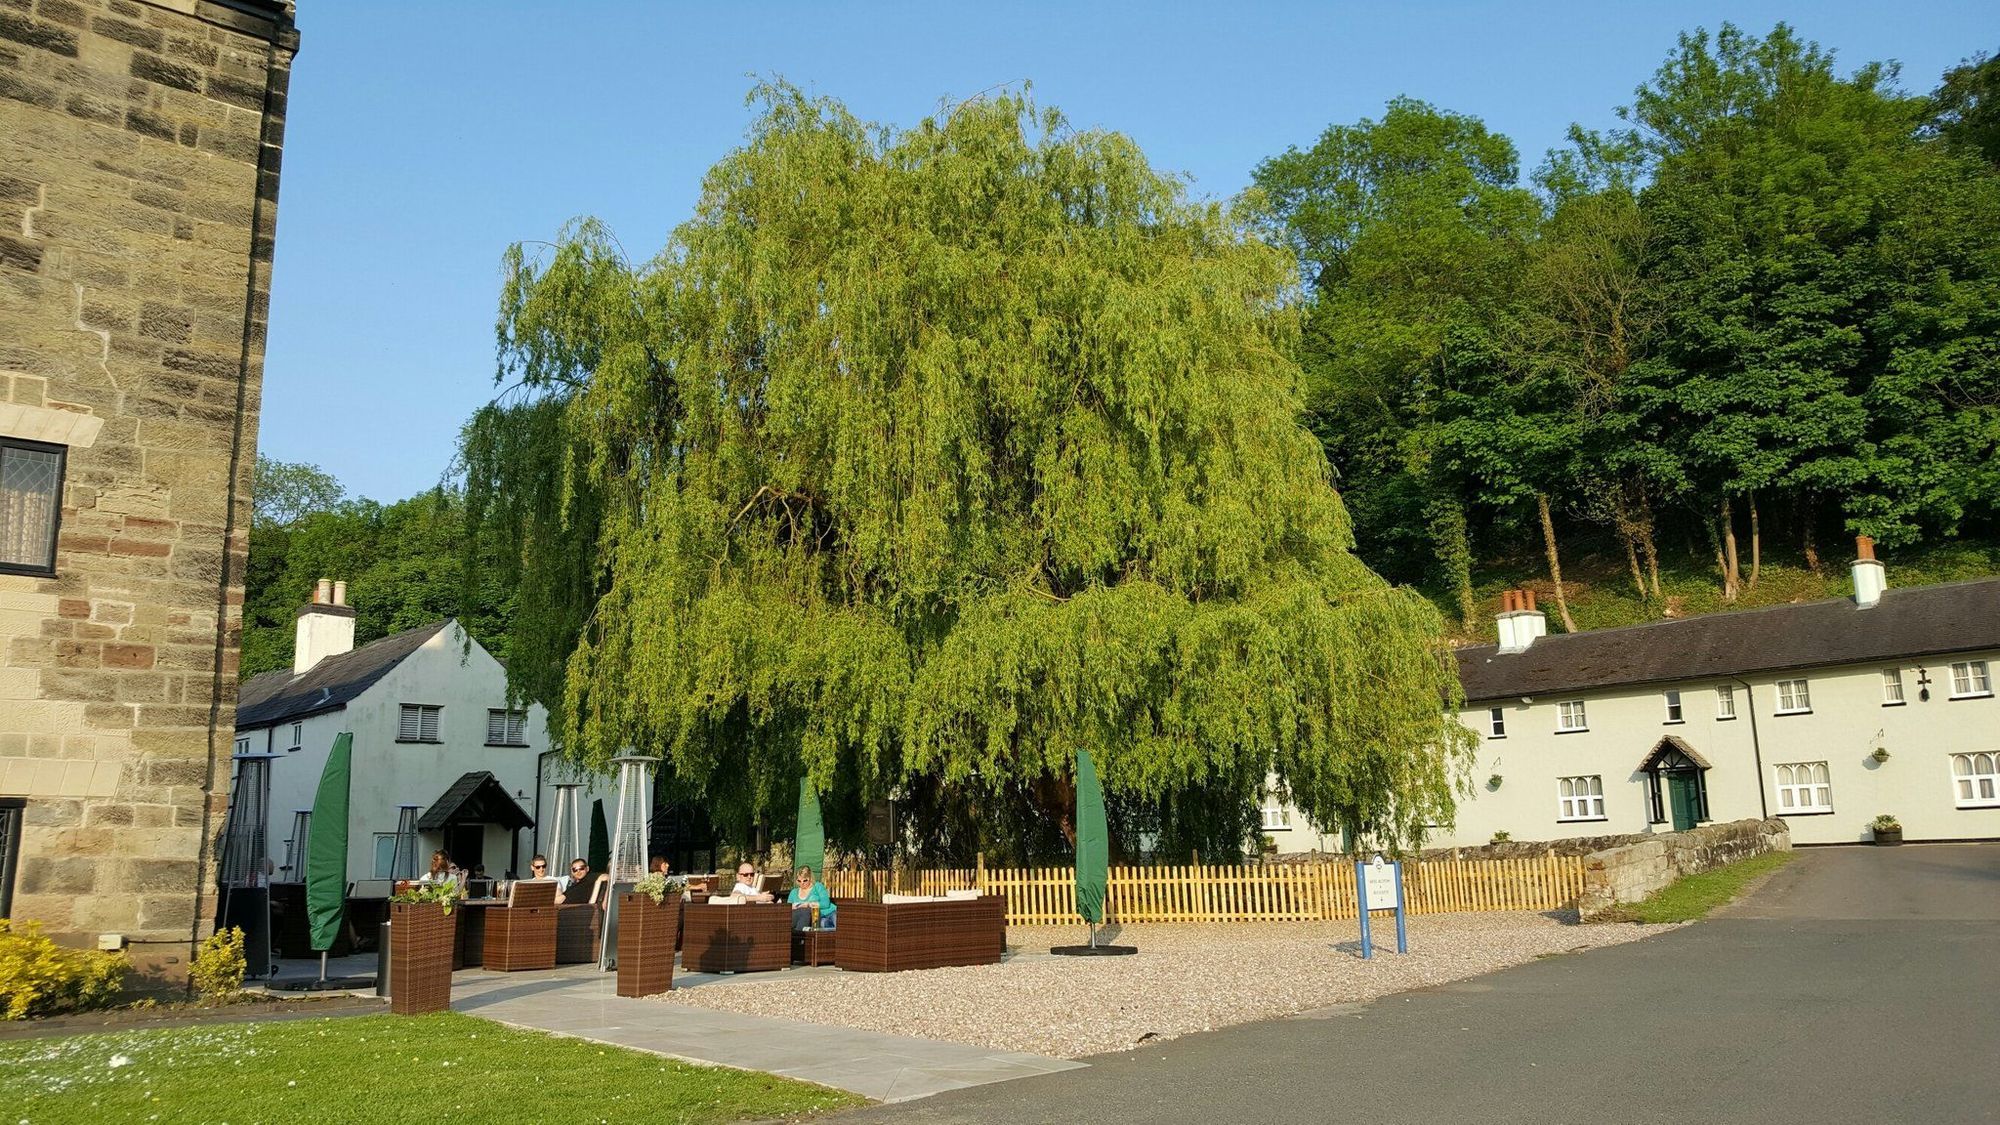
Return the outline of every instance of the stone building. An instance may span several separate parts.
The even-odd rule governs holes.
[[[292,0],[0,0],[0,849],[0,912],[77,945],[119,934],[141,965],[170,966],[184,958],[212,915],[214,840],[226,811],[246,544],[288,74],[297,43]]]

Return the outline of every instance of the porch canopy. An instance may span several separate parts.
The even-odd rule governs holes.
[[[533,820],[488,770],[465,773],[430,805],[418,822],[419,831],[439,832],[454,826],[470,824],[490,824],[516,831],[534,826]]]
[[[1711,768],[1711,764],[1678,735],[1668,735],[1661,738],[1639,765],[1639,772],[1657,772],[1679,770],[1705,770]]]

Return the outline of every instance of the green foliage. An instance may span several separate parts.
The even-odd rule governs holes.
[[[1981,52],[1945,73],[1931,100],[1930,130],[1954,150],[1974,155],[1992,165],[2000,166],[2000,56]]]
[[[218,930],[200,944],[190,967],[190,982],[203,1000],[216,1001],[229,999],[240,993],[247,966],[243,947],[244,935],[240,928],[233,927],[227,930]]]
[[[413,904],[436,904],[443,906],[445,914],[450,914],[465,895],[465,888],[461,883],[450,881],[425,882],[413,881],[390,897],[392,903]]]
[[[1797,858],[1795,851],[1774,851],[1753,856],[1701,873],[1684,877],[1663,888],[1642,902],[1618,906],[1600,920],[1625,921],[1649,924],[1666,924],[1701,920],[1715,909],[1737,899],[1751,882],[1768,875]]]
[[[633,888],[635,892],[645,894],[656,904],[662,904],[668,894],[679,895],[684,893],[687,885],[687,879],[682,876],[671,876],[655,871],[647,874],[634,883]]]
[[[550,1125],[593,1125],[606,1120],[699,1123],[796,1120],[861,1104],[864,1099],[833,1089],[748,1070],[702,1066],[596,1042],[521,1030],[455,1012],[412,1017],[381,1015],[328,1019],[234,1023],[0,1042],[0,1104],[38,1125],[89,1125],[117,1121],[264,1121],[348,1125],[435,1120],[498,1121],[528,1118]],[[561,1096],[553,1091],[553,1076],[587,1076],[590,1096]],[[382,1081],[389,1071],[405,1076],[396,1082]]]
[[[801,772],[828,796],[829,834],[857,828],[861,802],[896,791],[1058,818],[1078,748],[1100,761],[1110,805],[1229,849],[1242,847],[1266,773],[1275,770],[1308,815],[1408,841],[1449,811],[1467,740],[1438,710],[1458,689],[1436,646],[1441,623],[1421,597],[1387,586],[1361,565],[1318,443],[1300,427],[1293,264],[1218,207],[1192,203],[1122,135],[1076,129],[1017,95],[970,102],[908,130],[864,125],[834,103],[771,85],[745,147],[711,169],[697,213],[651,263],[632,267],[598,225],[580,224],[547,256],[510,255],[499,330],[508,395],[469,427],[463,455],[483,539],[515,546],[519,590],[562,591],[513,621],[516,688],[547,691],[560,743],[575,758],[597,764],[628,747],[663,754],[675,795],[703,799],[728,832],[788,816]]]
[[[1532,198],[1518,182],[1511,146],[1472,118],[1398,98],[1380,120],[1331,127],[1313,149],[1269,159],[1257,171],[1259,213],[1294,249],[1313,284],[1302,345],[1311,429],[1323,440],[1354,508],[1364,558],[1394,578],[1423,581],[1470,624],[1476,563],[1531,549],[1544,496],[1553,512],[1543,549],[1578,530],[1607,533],[1653,617],[1662,609],[1660,537],[1690,541],[1690,554],[1719,564],[1728,601],[1758,583],[1764,544],[1774,528],[1812,562],[1819,536],[1837,528],[1904,549],[1964,534],[1992,536],[2000,509],[2000,181],[1985,145],[1996,66],[1984,55],[1952,71],[1930,99],[1899,92],[1893,67],[1872,64],[1839,74],[1830,55],[1782,24],[1761,38],[1729,26],[1685,35],[1608,134],[1578,129],[1536,169]]]
[[[340,501],[329,507],[305,511],[288,525],[253,525],[246,591],[242,676],[291,667],[295,637],[295,611],[310,599],[315,581],[322,577],[347,579],[350,603],[356,610],[356,645],[454,616],[499,659],[508,659],[508,622],[517,593],[491,568],[466,577],[467,504],[459,491],[441,487],[386,506],[369,500]]]
[[[294,526],[307,515],[335,510],[345,499],[345,491],[335,478],[317,465],[290,463],[260,456],[255,465],[253,485],[254,503],[253,526],[283,528]]]
[[[0,1018],[18,1020],[109,1006],[118,997],[131,964],[123,954],[63,947],[41,934],[39,922],[17,924],[0,917]]]
[[[1902,828],[1899,821],[1893,814],[1882,814],[1875,817],[1870,824],[1871,829],[1878,831],[1895,830]]]

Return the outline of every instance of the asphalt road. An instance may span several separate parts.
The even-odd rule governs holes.
[[[1393,1122],[1663,1123],[1812,1121],[1817,1125],[2000,1121],[2000,844],[1810,849],[1750,896],[1703,923],[1645,941],[1539,961],[1460,983],[1361,1005],[1182,1038],[1151,1049],[1092,1058],[1090,1068],[980,1087],[842,1116],[841,1121],[948,1122]],[[1422,941],[1421,919],[1415,919],[1410,940]]]

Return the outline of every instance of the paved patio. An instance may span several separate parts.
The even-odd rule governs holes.
[[[456,974],[453,986],[453,1009],[516,1027],[537,1029],[707,1063],[756,1070],[842,1089],[882,1102],[898,1102],[963,1088],[1079,1068],[1083,1064],[1061,1059],[796,1021],[708,1010],[615,996],[615,977],[584,965],[544,972],[502,974],[471,969]],[[735,979],[704,974],[676,975],[675,988],[733,987]],[[790,974],[831,974],[838,969],[789,969]]]

